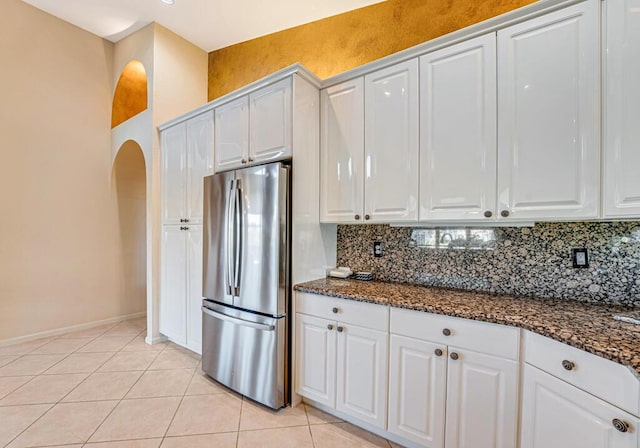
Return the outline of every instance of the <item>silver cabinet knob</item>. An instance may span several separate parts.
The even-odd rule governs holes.
[[[451,334],[451,330],[447,328],[446,328],[442,330],[443,335],[448,336],[452,335]]]
[[[626,422],[617,418],[612,420],[612,424],[616,430],[617,430],[624,433],[628,432],[630,428],[630,425]]]
[[[332,324],[328,324],[327,327],[328,330],[333,330],[333,326]]]
[[[339,326],[338,325],[337,330],[339,333],[343,332],[344,328],[342,326]]]
[[[241,158],[241,163],[244,164],[248,163],[247,162],[247,160],[243,158],[242,160]]]
[[[455,352],[453,352],[452,354],[451,352],[450,358],[453,360],[457,360],[459,359],[459,355]]]
[[[339,308],[335,307],[333,307],[332,310],[333,313],[336,314],[339,312]]]
[[[439,357],[443,355],[443,351],[440,349],[435,349],[434,354],[435,352],[435,355]]]
[[[574,362],[567,360],[563,360],[562,363],[563,368],[568,371],[570,371],[572,370],[576,367]]]
[[[356,214],[354,218],[356,219],[354,220],[360,220],[360,215],[358,214]]]
[[[493,214],[492,211],[487,210],[487,211],[484,212],[484,216],[487,218],[491,218]]]
[[[249,162],[253,162],[255,160],[253,156],[252,158],[251,155],[248,159]]]
[[[501,212],[501,216],[506,218],[507,217],[511,214],[510,213],[508,210],[502,210]]]
[[[365,214],[364,219],[366,220],[370,220],[370,216],[369,214]]]

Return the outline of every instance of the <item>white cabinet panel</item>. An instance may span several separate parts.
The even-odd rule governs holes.
[[[296,366],[297,370],[296,381],[296,391],[306,397],[331,407],[335,407],[336,377],[336,326],[335,322],[297,313],[296,318]]]
[[[496,153],[497,149],[496,132],[496,35],[492,33],[424,55],[420,59],[420,126],[421,130],[420,157],[420,220],[444,220],[473,219],[478,220],[495,219],[496,181]]]
[[[215,157],[215,171],[219,172],[244,166],[243,159],[246,163],[248,156],[249,134],[249,118],[248,97],[245,96],[221,106],[215,109],[215,119],[214,123],[215,129],[214,137]]]
[[[365,215],[364,220],[374,222],[415,221],[418,217],[418,137],[418,60],[414,59],[373,73],[365,76]]]
[[[604,202],[604,217],[640,217],[640,176],[637,171],[640,166],[640,8],[640,0],[618,0],[606,2],[606,24],[605,101]]]
[[[579,389],[525,364],[524,371],[522,423],[521,436],[521,448],[547,448],[551,447],[574,448],[637,448],[640,442],[639,435],[640,422],[635,418]],[[622,432],[614,428],[613,423],[614,418],[626,423],[630,426],[628,432]]]
[[[160,311],[160,332],[180,344],[186,344],[186,305],[187,271],[186,249],[187,233],[181,226],[167,225],[163,227],[162,242],[161,282]]]
[[[395,335],[390,336],[389,381],[389,408],[388,431],[425,447],[432,448],[442,447],[444,442],[445,405],[447,353],[446,346]],[[441,350],[440,356],[435,354],[435,350]]]
[[[249,162],[261,163],[271,160],[278,160],[291,157],[292,120],[291,113],[291,77],[264,88],[250,95],[249,101],[250,105],[250,135]]]
[[[387,404],[387,334],[379,331],[338,323],[337,356],[337,380],[336,409],[380,428],[386,428]]]
[[[364,194],[364,85],[362,77],[328,88],[321,92],[321,181],[320,190],[321,222],[350,223],[362,221]]]
[[[449,346],[450,357],[447,375],[447,406],[445,448],[511,448],[517,445],[518,400],[518,362]],[[453,359],[454,353],[458,359]]]
[[[590,0],[498,31],[498,87],[499,95],[498,188],[498,207],[501,217],[512,219],[533,219],[594,218],[598,217],[600,181],[600,72],[599,68],[600,52],[599,34],[600,14],[600,0]]]
[[[202,353],[202,313],[201,309],[203,297],[202,296],[202,282],[203,274],[202,270],[203,250],[203,229],[201,225],[189,225],[187,231],[186,258],[188,269],[186,305],[187,309],[187,338],[186,345],[190,348],[198,353]]]
[[[186,156],[186,126],[184,122],[162,131],[162,145],[162,218],[164,224],[173,224],[180,223],[186,215],[186,167],[187,163]]]
[[[187,191],[187,215],[190,223],[202,223],[203,219],[203,177],[213,174],[213,112],[209,111],[199,116],[193,118],[187,121]]]

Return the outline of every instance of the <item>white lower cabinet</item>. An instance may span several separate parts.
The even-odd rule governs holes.
[[[297,392],[304,396],[317,402],[335,408],[335,395],[336,371],[335,367],[336,357],[336,339],[335,324],[331,321],[298,313],[296,317],[297,363],[298,370],[297,379]]]
[[[512,448],[516,446],[518,405],[518,360],[519,330],[414,311],[391,309],[391,340],[388,431],[421,446],[432,448]],[[478,352],[478,348],[485,346],[487,353]],[[501,338],[501,343],[493,343]]]
[[[500,357],[485,354],[459,348],[449,347],[449,356],[447,376],[446,423],[445,448],[514,448],[517,438],[518,394],[518,362]]]
[[[336,409],[380,428],[385,428],[386,422],[387,399],[386,395],[387,383],[387,333],[353,325],[348,325],[338,322],[336,330],[338,332],[337,343]]]
[[[160,317],[160,332],[176,343],[186,346],[192,350],[200,353],[202,342],[202,316],[201,312],[202,292],[202,225],[181,226],[165,225],[163,229],[162,242]]]
[[[386,430],[387,412],[388,325],[388,307],[304,294],[297,294],[297,311],[314,312],[315,316],[296,312],[296,391],[304,397],[353,417],[359,421]],[[366,321],[370,328],[360,325]]]
[[[640,421],[631,415],[569,384],[531,366],[525,364],[524,373],[521,448],[549,448],[553,447],[572,448],[638,448],[640,442],[639,435]]]
[[[388,431],[425,447],[442,447],[444,440],[447,359],[444,352],[438,357],[435,350],[442,350],[442,345],[392,334],[390,338],[389,381],[389,410]]]

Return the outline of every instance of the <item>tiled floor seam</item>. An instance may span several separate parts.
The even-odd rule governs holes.
[[[127,391],[124,393],[122,398],[118,400],[116,404],[100,423],[87,439],[83,446],[88,444],[91,439],[95,434],[111,415],[118,407],[127,395],[140,380],[151,365],[151,362],[149,365]],[[122,347],[118,351],[114,352],[114,355],[121,352],[126,346],[137,338],[142,331],[135,336],[134,336],[130,342],[126,344]],[[166,345],[163,349],[158,351],[158,356],[166,350]],[[97,372],[100,367],[105,364],[104,363],[99,367],[93,372]],[[107,360],[105,363],[109,361]]]
[[[192,381],[197,371],[197,366],[196,366],[183,393],[170,421],[166,428],[163,436],[159,446],[161,447],[167,437],[167,434],[181,406],[188,389],[189,385]],[[165,351],[169,345],[166,345],[161,352]],[[148,366],[150,367],[152,363]]]

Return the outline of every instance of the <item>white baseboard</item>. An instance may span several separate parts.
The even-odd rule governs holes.
[[[60,335],[71,332],[78,331],[113,323],[117,323],[128,320],[147,316],[146,315],[146,311],[125,315],[107,319],[96,321],[50,330],[0,341],[0,347],[26,342],[42,338]]]
[[[145,341],[147,344],[151,345],[159,343],[168,341],[169,340],[166,336],[162,335],[161,335],[154,337],[146,336]]]

